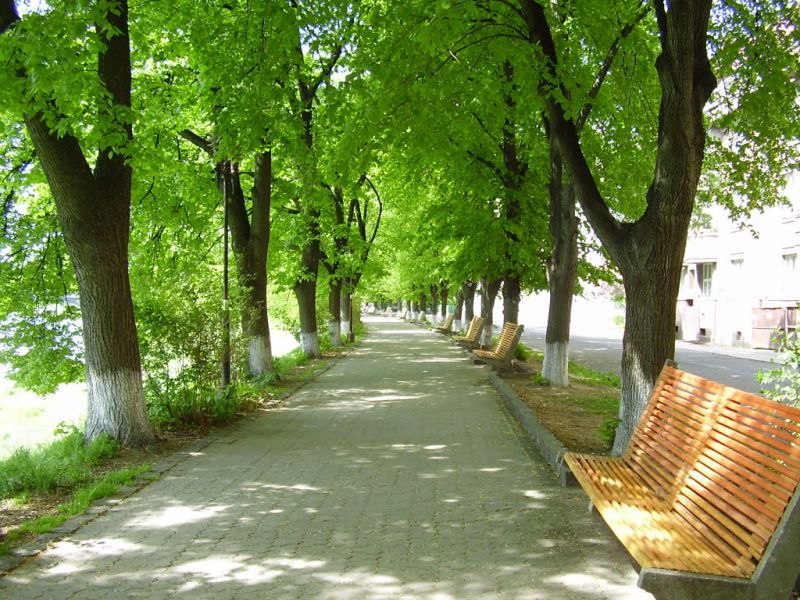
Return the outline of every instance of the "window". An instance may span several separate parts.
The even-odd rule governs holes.
[[[782,291],[787,292],[792,292],[797,290],[800,277],[800,273],[798,273],[797,252],[782,254]]]
[[[797,253],[793,253],[789,254],[783,254],[783,268],[784,276],[789,277],[794,276],[797,272]]]
[[[714,263],[699,263],[697,273],[701,291],[701,295],[704,297],[711,297],[713,289],[713,280],[716,264]]]

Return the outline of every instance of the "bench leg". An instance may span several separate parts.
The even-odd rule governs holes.
[[[750,580],[659,569],[644,568],[639,572],[638,586],[649,592],[658,600],[751,600],[754,596],[754,586]],[[775,600],[786,600],[782,598]]]

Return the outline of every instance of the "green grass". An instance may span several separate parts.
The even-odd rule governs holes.
[[[571,375],[588,383],[594,383],[611,387],[620,388],[620,377],[611,372],[601,371],[596,371],[583,365],[570,361],[568,369]]]
[[[93,501],[115,495],[122,486],[126,485],[150,471],[150,464],[143,464],[136,467],[110,472],[99,478],[95,478],[76,489],[68,500],[57,506],[58,513],[54,515],[47,515],[24,523],[20,527],[10,531],[6,537],[4,543],[0,544],[0,555],[7,554],[15,542],[27,534],[41,535],[57,527],[70,518],[86,511]]]
[[[76,429],[72,429],[62,438],[34,448],[18,448],[9,456],[0,461],[0,499],[10,498],[25,492],[48,492],[58,488],[66,488],[81,484],[91,478],[91,469],[104,459],[112,457],[117,453],[119,446],[108,437],[101,436],[89,444],[85,444],[81,433]]]

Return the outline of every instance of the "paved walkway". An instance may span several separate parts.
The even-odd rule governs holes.
[[[227,430],[202,452],[179,463],[158,480],[0,580],[0,597],[5,599],[116,598],[420,599],[447,600],[474,598],[555,599],[650,598],[635,587],[635,575],[622,552],[587,510],[587,501],[579,490],[560,488],[548,466],[525,442],[503,409],[483,370],[437,335],[403,323],[380,319],[370,322],[371,334],[359,349],[300,390],[282,409],[259,415]]]

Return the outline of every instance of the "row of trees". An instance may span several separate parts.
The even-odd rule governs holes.
[[[701,200],[726,201],[737,216],[778,199],[782,180],[797,162],[797,8],[783,3],[614,0],[606,3],[487,0],[387,2],[205,2],[145,3],[129,14],[126,1],[52,2],[45,10],[20,16],[12,0],[0,4],[3,223],[0,261],[6,356],[32,384],[75,377],[73,316],[63,297],[79,291],[89,405],[88,437],[104,432],[131,445],[150,442],[144,388],[163,394],[176,378],[165,365],[188,360],[197,386],[214,376],[207,357],[230,353],[218,319],[228,230],[236,273],[232,297],[238,310],[246,374],[256,378],[273,371],[267,307],[268,283],[294,292],[300,342],[308,356],[319,356],[319,306],[334,344],[349,329],[351,292],[362,282],[374,293],[440,303],[449,290],[469,299],[480,280],[486,315],[502,287],[505,319],[515,321],[521,291],[550,288],[545,377],[566,385],[570,303],[581,283],[621,275],[627,298],[621,425],[615,448],[623,448],[664,359],[673,355],[675,301],[685,240],[699,187]],[[66,368],[42,370],[41,364],[56,362]],[[707,140],[709,124],[722,134]]]

